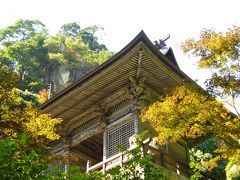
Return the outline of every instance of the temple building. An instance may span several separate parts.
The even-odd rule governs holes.
[[[124,158],[114,144],[121,144],[130,148],[131,139],[130,138],[148,128],[146,124],[141,123],[139,115],[141,108],[157,100],[159,96],[162,96],[174,87],[180,85],[185,81],[192,81],[185,73],[180,70],[171,48],[167,47],[165,43],[160,41],[154,45],[145,34],[142,30],[129,44],[111,58],[86,75],[82,77],[66,88],[46,101],[40,108],[43,113],[51,114],[52,117],[59,117],[64,120],[59,128],[60,134],[62,138],[58,141],[52,143],[53,149],[52,153],[61,154],[74,153],[78,155],[78,162],[81,167],[88,172],[90,171],[99,170],[106,172],[111,168],[123,162]],[[158,164],[171,179],[189,179],[191,173],[188,167],[189,159],[187,143],[183,142],[171,143],[163,147],[153,145],[159,153]],[[151,145],[151,141],[147,144]]]

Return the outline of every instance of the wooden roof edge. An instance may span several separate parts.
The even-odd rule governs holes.
[[[169,47],[169,48],[165,55],[166,56],[179,68],[179,66],[176,59],[173,51],[171,47]]]
[[[75,82],[52,97],[40,106],[40,109],[44,109],[45,108],[52,103],[72,90],[95,75],[99,72],[112,64],[127,53],[127,51],[133,47],[138,43],[140,42],[142,36],[146,36],[144,32],[142,30],[134,39],[121,50],[110,58],[110,59],[106,61],[88,73],[84,76],[75,81]]]
[[[179,75],[183,78],[192,81],[194,81],[183,72],[173,63],[172,63],[170,59],[164,55],[157,49],[146,35],[142,29],[139,34],[128,44],[121,50],[109,59],[82,77],[77,80],[72,84],[55,95],[38,107],[42,110],[46,108],[53,103],[66,94],[74,89],[100,72],[104,69],[108,67],[126,54],[128,53],[128,51],[138,44],[138,43],[142,41],[145,45],[149,46],[152,51],[156,56],[162,60],[163,60],[164,65],[165,64],[173,70]]]
[[[181,77],[184,79],[188,80],[192,82],[196,82],[194,81],[180,69],[177,63],[177,62],[176,60],[176,64],[172,62],[172,60],[161,52],[150,40],[143,31],[144,34],[142,35],[144,36],[143,40],[145,43],[145,44],[149,46],[150,50],[152,50],[152,53],[160,59],[161,59],[164,64],[170,68]],[[169,49],[173,54],[172,48],[169,48]],[[175,56],[174,57],[175,59]]]

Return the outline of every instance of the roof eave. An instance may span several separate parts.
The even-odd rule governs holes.
[[[119,59],[125,55],[134,47],[139,43],[142,42],[149,47],[152,51],[158,58],[162,59],[164,64],[165,64],[178,74],[181,77],[185,79],[192,80],[184,73],[173,63],[156,48],[149,39],[146,35],[143,30],[133,39],[133,40],[120,51],[108,60],[104,62],[104,63],[97,67],[87,74],[81,78],[79,79],[69,86],[52,97],[40,106],[41,111],[42,110],[46,108],[53,103],[68,93],[100,72],[111,65]]]

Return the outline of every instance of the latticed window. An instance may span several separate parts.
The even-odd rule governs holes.
[[[50,169],[49,167],[50,172],[53,172],[56,167],[59,171],[63,172],[67,172],[67,169],[65,164],[50,164]]]
[[[134,133],[134,120],[131,121],[107,133],[107,158],[108,158],[114,155],[119,153],[120,152],[116,147],[115,148],[116,144],[120,144],[128,148],[129,146],[129,137],[131,137]]]

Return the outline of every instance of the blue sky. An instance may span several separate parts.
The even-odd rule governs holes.
[[[13,23],[18,19],[37,19],[43,22],[49,30],[50,34],[55,34],[62,24],[75,21],[79,22],[82,27],[93,25],[102,25],[105,30],[102,36],[102,40],[110,50],[117,52],[129,42],[143,29],[147,35],[152,41],[164,37],[168,34],[172,35],[167,42],[173,49],[176,57],[181,69],[193,79],[200,79],[201,84],[207,76],[207,72],[198,70],[195,67],[192,60],[182,54],[180,46],[183,41],[190,37],[196,37],[203,28],[215,28],[220,31],[226,31],[231,25],[240,25],[240,0],[150,0],[146,1],[140,0],[83,0],[0,0],[0,28],[4,27]]]

